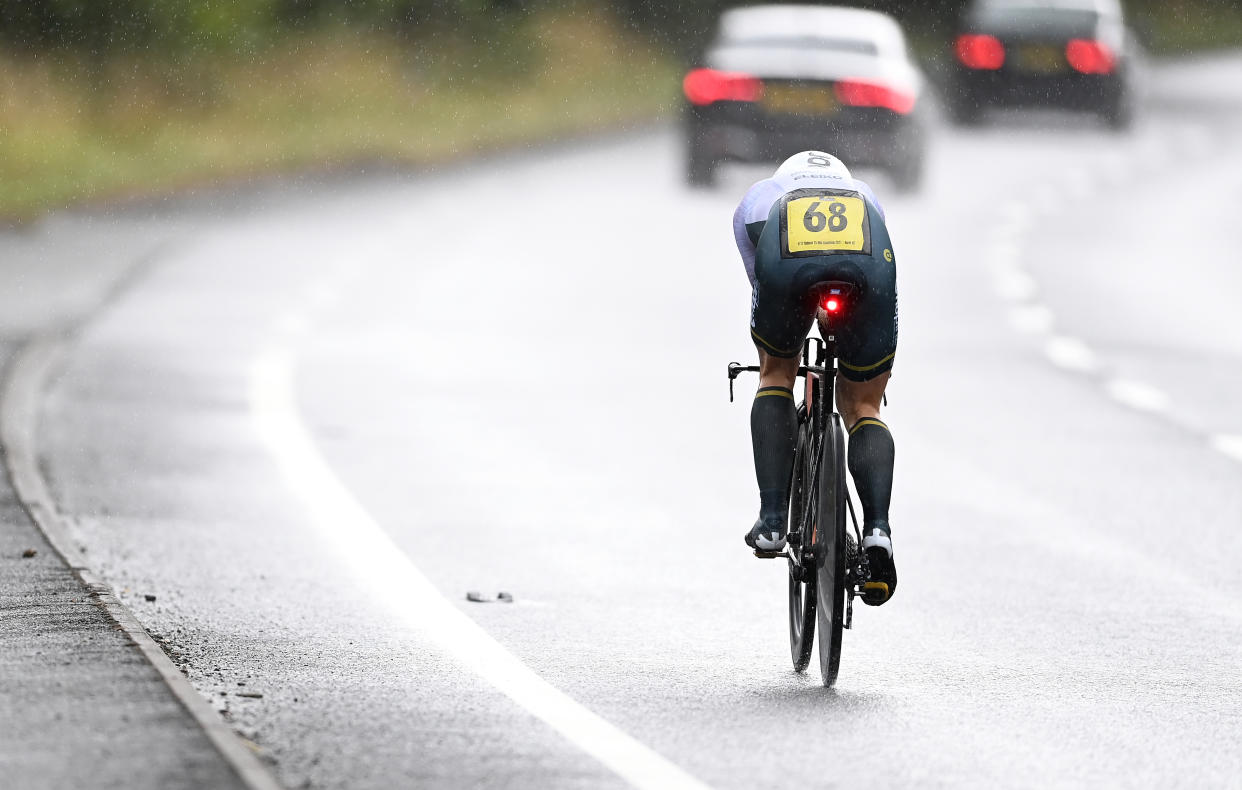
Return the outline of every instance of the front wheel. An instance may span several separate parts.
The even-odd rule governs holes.
[[[816,619],[815,575],[809,562],[804,561],[804,556],[811,557],[810,540],[802,535],[803,530],[810,531],[815,520],[807,515],[813,515],[814,498],[810,456],[810,425],[804,420],[800,427],[791,484],[791,493],[789,513],[789,571],[788,594],[791,656],[795,672],[804,672],[808,665],[812,654]]]
[[[819,635],[819,661],[823,683],[827,688],[834,685],[839,671],[845,608],[846,557],[847,550],[845,534],[846,503],[845,452],[844,431],[838,416],[834,413],[825,432],[818,473],[818,494],[816,526],[812,533],[812,548],[814,555],[816,604]]]

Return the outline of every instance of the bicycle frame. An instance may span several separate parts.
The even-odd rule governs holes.
[[[829,420],[834,418],[835,382],[837,371],[836,335],[833,327],[834,317],[830,314],[818,325],[824,338],[808,337],[803,341],[802,362],[795,376],[804,380],[803,404],[807,409],[811,425],[808,463],[811,480],[818,480],[823,443]],[[852,619],[852,603],[860,588],[870,577],[865,555],[859,550],[857,559],[851,558],[848,569],[848,595],[845,627],[849,629]],[[801,548],[803,536],[807,533],[816,508],[808,507],[803,509],[802,522],[787,536],[788,542]],[[794,557],[790,552],[768,553],[756,551],[756,555],[765,558],[787,557],[795,566],[795,573],[801,577],[814,571],[798,551],[799,557]],[[743,366],[738,363],[729,363],[728,368],[730,402],[734,401],[733,382],[742,372],[760,372],[759,366]],[[851,497],[847,496],[846,502],[856,546],[862,546],[861,533]],[[812,499],[817,494],[812,490]]]

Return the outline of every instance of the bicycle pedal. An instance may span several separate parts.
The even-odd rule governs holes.
[[[787,551],[776,552],[770,551],[764,551],[755,549],[754,554],[757,558],[766,559],[789,558],[789,555]]]

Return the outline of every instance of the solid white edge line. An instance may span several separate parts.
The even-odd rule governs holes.
[[[292,492],[298,497],[317,532],[349,566],[359,584],[373,593],[374,600],[389,606],[391,613],[474,673],[637,788],[703,788],[707,786],[541,678],[444,597],[362,506],[331,469],[301,420],[293,389],[293,358],[287,349],[276,347],[256,358],[251,371],[250,400],[253,422]]]
[[[0,441],[4,449],[4,461],[17,498],[59,557],[90,593],[118,629],[125,633],[156,672],[177,701],[203,732],[208,741],[245,787],[251,790],[281,790],[281,786],[258,756],[229,726],[150,636],[134,615],[93,570],[83,565],[80,555],[75,552],[70,530],[51,495],[40,467],[36,445],[40,398],[52,370],[63,355],[65,344],[64,337],[51,335],[37,339],[21,349],[7,371],[0,401]],[[141,773],[144,766],[134,765],[134,772]]]

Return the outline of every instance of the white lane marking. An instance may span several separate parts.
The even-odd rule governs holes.
[[[986,259],[992,268],[1000,269],[1017,267],[1019,263],[1020,249],[1017,240],[997,235],[995,239],[987,248]]]
[[[1042,304],[1026,304],[1012,308],[1009,315],[1011,324],[1018,331],[1030,334],[1045,334],[1051,331],[1054,323],[1054,316],[1051,310]]]
[[[1046,355],[1054,364],[1065,369],[1080,372],[1088,372],[1094,369],[1096,364],[1095,355],[1087,345],[1076,338],[1065,336],[1052,336],[1045,344],[1044,350]]]
[[[1023,201],[1013,201],[1001,206],[999,213],[1002,222],[1006,222],[1018,229],[1024,229],[1030,225],[1033,214],[1032,206]]]
[[[250,403],[254,423],[293,493],[302,501],[310,522],[378,602],[388,605],[394,616],[414,628],[455,659],[634,786],[641,788],[707,788],[704,784],[548,683],[445,599],[362,506],[329,467],[300,419],[293,390],[293,360],[287,349],[273,348],[256,359],[251,372]]]
[[[1214,449],[1238,461],[1242,461],[1242,435],[1230,435],[1220,434],[1211,437],[1211,444]]]
[[[1127,379],[1113,379],[1107,383],[1106,388],[1109,395],[1115,400],[1136,410],[1148,412],[1160,412],[1168,410],[1170,403],[1170,398],[1164,391],[1145,383]]]
[[[1066,171],[1063,188],[1065,192],[1073,199],[1082,199],[1088,196],[1093,191],[1093,179],[1091,173],[1084,169]]]
[[[1037,292],[1037,284],[1031,276],[1019,268],[1011,267],[999,269],[995,272],[995,286],[998,293],[1001,297],[1009,301],[1022,302],[1031,300]]]
[[[300,314],[290,313],[279,317],[274,324],[275,331],[281,334],[293,336],[304,333],[308,327],[306,319]]]

